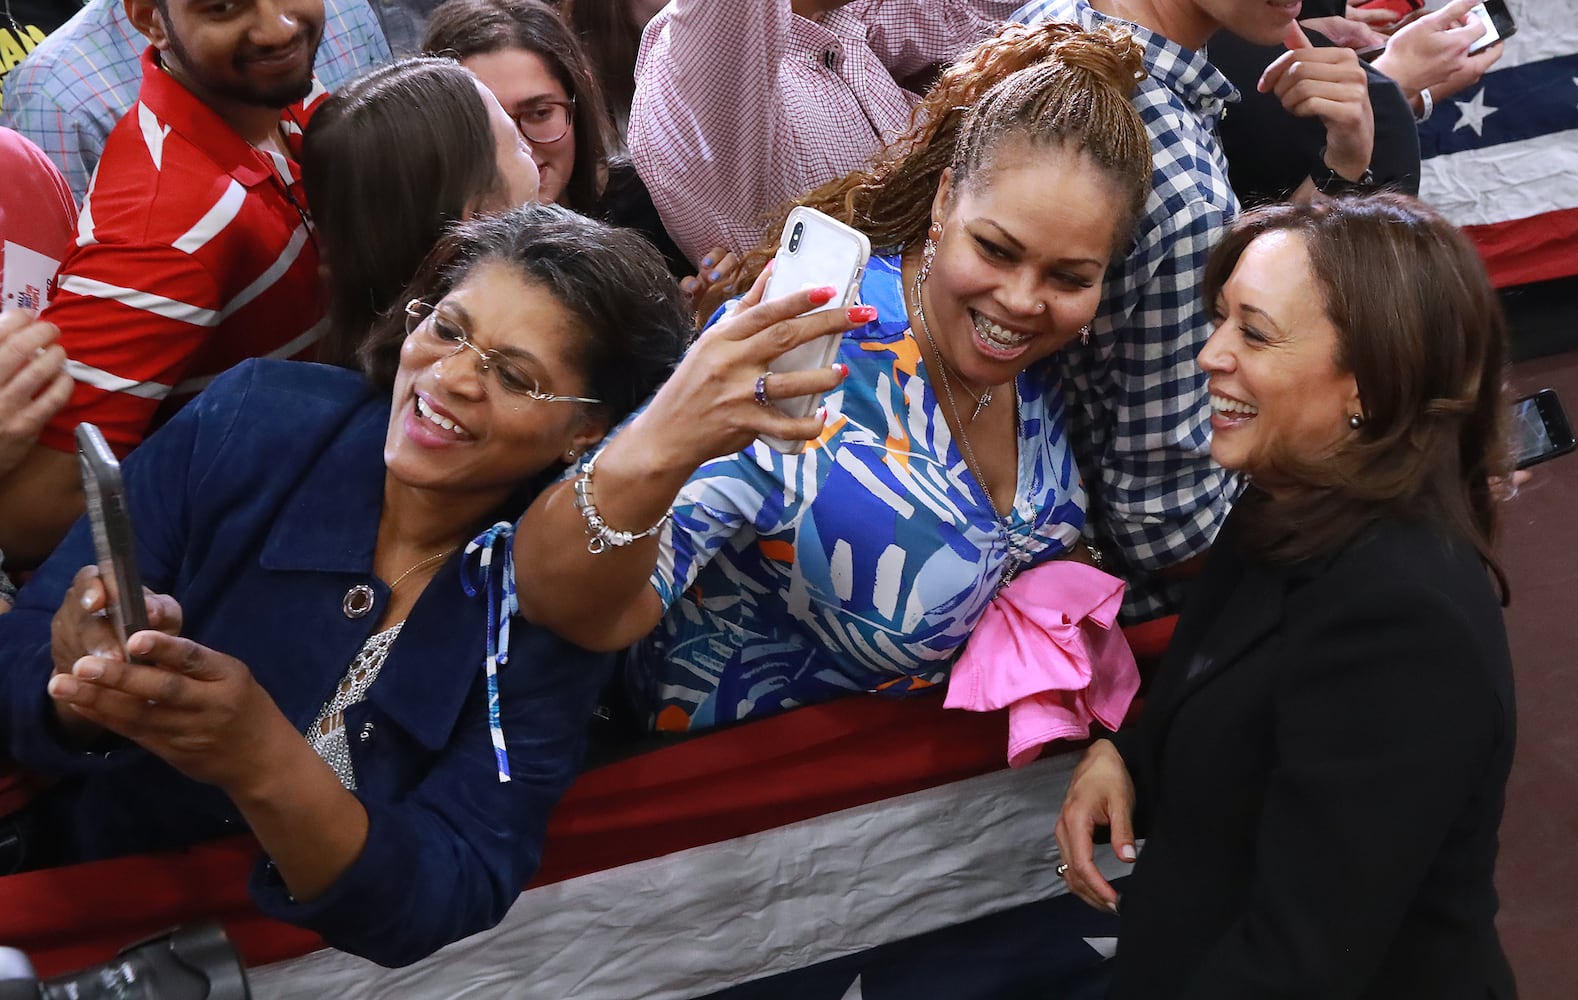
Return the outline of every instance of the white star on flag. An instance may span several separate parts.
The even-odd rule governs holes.
[[[1473,128],[1477,136],[1482,136],[1485,119],[1500,110],[1494,107],[1488,107],[1485,103],[1485,92],[1482,87],[1470,101],[1454,101],[1460,112],[1460,119],[1453,127],[1453,133],[1465,127]]]

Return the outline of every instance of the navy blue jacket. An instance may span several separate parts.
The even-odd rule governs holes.
[[[537,867],[548,814],[577,772],[585,725],[612,662],[515,619],[508,664],[500,672],[500,703],[513,781],[500,783],[490,740],[484,693],[486,601],[463,592],[458,554],[446,561],[413,608],[366,700],[344,713],[358,789],[371,824],[362,854],[328,891],[308,904],[294,903],[265,859],[253,875],[252,894],[265,914],[319,932],[331,945],[387,965],[403,965],[499,921]],[[244,661],[298,731],[308,728],[375,627],[390,593],[373,574],[373,555],[383,496],[383,447],[390,399],[348,371],[298,363],[259,361],[244,364],[221,378],[131,456],[124,469],[145,585],[180,600],[185,636]],[[50,620],[77,569],[94,561],[88,525],[80,521],[0,620],[0,713],[13,757],[29,768],[84,777],[72,812],[75,855],[89,859],[169,848],[243,830],[240,814],[219,790],[186,778],[154,756],[132,745],[104,754],[73,753],[58,741],[48,702]],[[361,618],[346,617],[341,600],[359,582],[372,586],[378,606]]]

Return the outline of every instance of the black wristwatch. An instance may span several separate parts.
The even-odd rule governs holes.
[[[1351,180],[1335,172],[1326,162],[1326,147],[1322,147],[1318,155],[1316,165],[1310,170],[1310,177],[1317,190],[1329,196],[1367,192],[1375,189],[1376,183],[1372,170],[1367,166],[1359,178]]]

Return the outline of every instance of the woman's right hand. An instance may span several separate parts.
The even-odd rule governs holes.
[[[1094,831],[1099,826],[1110,827],[1112,848],[1120,859],[1131,863],[1136,857],[1132,819],[1135,802],[1134,785],[1121,756],[1110,740],[1099,740],[1088,748],[1075,771],[1066,794],[1055,829],[1055,835],[1063,862],[1068,865],[1064,877],[1071,891],[1094,907],[1117,913],[1118,895],[1097,868],[1094,858]]]
[[[77,572],[51,622],[51,649],[54,674],[70,674],[75,663],[84,656],[121,660],[126,659],[107,612],[107,593],[96,566],[85,566]],[[182,624],[181,608],[174,598],[143,589],[149,628],[174,636],[179,634]],[[61,702],[54,701],[61,723],[76,736],[96,732],[97,728]]]
[[[810,289],[762,303],[769,267],[731,312],[701,334],[674,372],[626,434],[644,439],[643,448],[659,470],[691,472],[708,460],[740,451],[761,435],[788,440],[811,440],[823,433],[822,413],[796,419],[773,405],[762,405],[756,397],[758,379],[768,372],[765,387],[769,401],[824,393],[836,387],[848,373],[842,365],[795,372],[770,373],[771,363],[788,350],[830,334],[839,334],[876,319],[875,307],[861,305],[803,315],[827,302],[836,294],[833,288]]]

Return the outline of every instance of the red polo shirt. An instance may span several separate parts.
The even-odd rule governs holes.
[[[305,357],[325,329],[326,296],[318,274],[318,255],[295,160],[255,148],[157,64],[152,47],[143,54],[143,77],[138,102],[111,132],[81,212],[76,245],[61,265],[56,296],[42,317],[58,326],[76,384],[72,399],[41,433],[42,444],[63,451],[74,450],[73,427],[82,420],[98,424],[117,452],[124,453],[221,372],[250,357]],[[293,157],[299,155],[302,128],[325,92],[317,82],[307,100],[282,112],[282,126]]]

